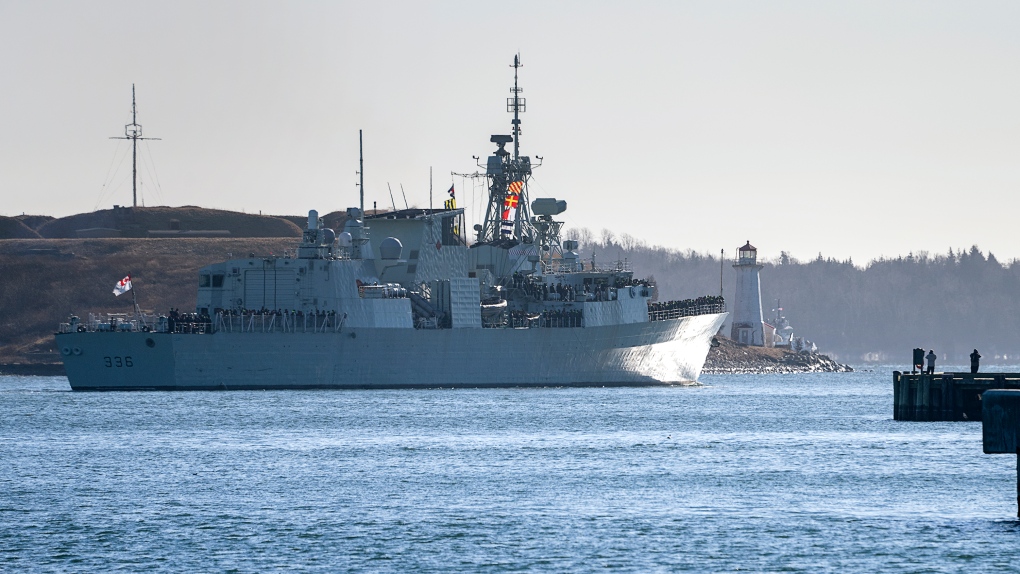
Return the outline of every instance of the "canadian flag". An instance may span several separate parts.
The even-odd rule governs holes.
[[[117,282],[112,292],[115,296],[119,296],[123,294],[132,289],[131,277],[128,275],[121,280]]]

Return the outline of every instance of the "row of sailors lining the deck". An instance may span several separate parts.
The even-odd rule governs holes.
[[[724,305],[724,298],[720,296],[704,296],[693,299],[677,300],[653,303],[648,304],[650,320],[656,320],[673,319],[694,314],[722,312]]]
[[[583,314],[581,310],[573,309],[558,310],[544,311],[541,315],[540,320],[543,327],[565,328],[566,327],[581,327]]]
[[[261,315],[272,316],[305,317],[304,316],[323,318],[326,317],[332,317],[336,315],[336,311],[331,311],[319,310],[306,312],[299,310],[291,310],[281,309],[271,310],[264,307],[261,309],[228,309],[216,311],[226,317],[238,317],[263,316]]]
[[[511,287],[522,288],[528,283],[541,283],[534,275],[518,272],[514,272],[511,277]],[[634,278],[628,279],[624,277],[616,277],[613,287],[622,288],[632,286],[638,286],[649,287],[651,285],[647,279],[638,279]]]
[[[167,316],[167,330],[171,333],[206,333],[211,331],[211,319],[207,312],[203,311],[200,313],[182,313],[177,309],[171,308]]]
[[[538,282],[528,277],[515,273],[511,283],[514,288],[522,290],[526,296],[536,301],[548,301],[552,300],[567,301],[607,301],[615,299],[615,290],[604,284],[599,283],[592,286],[585,284],[580,290],[572,284]]]
[[[583,313],[580,309],[564,309],[558,310],[545,311],[537,315],[523,311],[517,310],[509,311],[507,319],[508,325],[512,327],[530,327],[559,328],[582,327]]]

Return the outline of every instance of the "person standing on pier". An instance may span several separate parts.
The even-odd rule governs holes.
[[[927,369],[926,373],[930,375],[934,373],[935,362],[937,357],[934,352],[931,348],[925,358],[927,359]]]
[[[971,366],[971,373],[976,374],[979,369],[979,361],[981,357],[977,349],[973,349],[975,350],[970,354]]]

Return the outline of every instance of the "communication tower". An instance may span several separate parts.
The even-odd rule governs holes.
[[[124,139],[132,141],[132,181],[133,207],[137,207],[137,142],[140,140],[159,140],[162,138],[150,138],[142,137],[142,126],[137,123],[137,114],[135,98],[135,85],[132,83],[132,123],[125,126],[125,137],[112,137],[109,139]]]

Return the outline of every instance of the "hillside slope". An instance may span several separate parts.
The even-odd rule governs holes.
[[[21,239],[38,238],[41,236],[35,231],[18,218],[0,216],[0,239]]]
[[[119,230],[121,237],[146,237],[149,230],[166,231],[177,229],[184,231],[203,230],[226,230],[234,237],[300,237],[302,228],[288,220],[275,217],[187,206],[183,207],[124,207],[74,215],[46,222],[36,230],[43,238],[58,239],[78,239],[78,230],[101,228]]]
[[[60,360],[54,353],[52,336],[58,324],[72,313],[105,312],[130,312],[131,296],[114,297],[111,292],[114,284],[126,274],[131,273],[140,307],[165,312],[171,307],[193,309],[195,304],[198,268],[234,256],[279,254],[296,246],[293,238],[227,239],[175,239],[94,239],[56,240],[38,239],[0,241],[0,274],[4,285],[0,292],[0,363],[23,362],[48,362]]]

